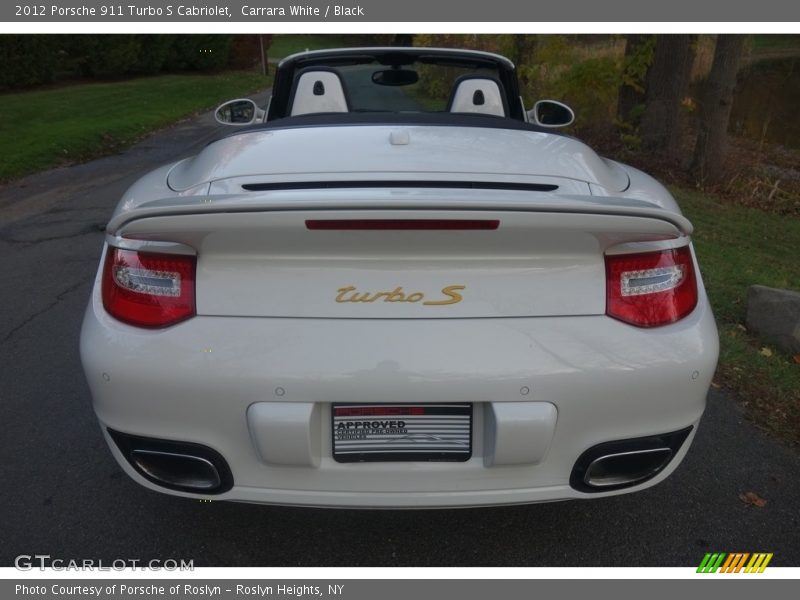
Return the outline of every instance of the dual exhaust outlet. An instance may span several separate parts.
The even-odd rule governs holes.
[[[207,495],[221,494],[233,488],[233,478],[228,464],[218,452],[200,444],[162,440],[128,435],[109,429],[109,433],[130,465],[146,479],[157,485],[174,490]],[[570,478],[570,486],[579,491],[593,493],[616,490],[640,484],[654,477],[670,463],[692,430],[691,426],[679,431],[660,435],[601,443],[583,452],[574,465]]]
[[[125,434],[109,429],[108,432],[130,465],[147,480],[162,487],[173,490],[206,495],[218,495],[233,488],[233,479],[229,466],[221,454],[210,448],[200,444],[162,440]]]
[[[570,485],[578,491],[594,493],[621,489],[640,484],[654,477],[670,463],[692,430],[691,426],[679,431],[660,435],[602,443],[590,448],[583,453],[576,462],[570,477]]]

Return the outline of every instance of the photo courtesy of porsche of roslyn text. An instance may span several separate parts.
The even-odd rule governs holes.
[[[601,35],[442,34],[258,35],[87,35],[0,35],[0,51],[27,61],[0,76],[0,198],[3,293],[3,397],[6,504],[19,517],[3,525],[3,563],[42,547],[55,557],[192,560],[199,566],[698,566],[708,553],[768,553],[772,565],[791,566],[800,560],[800,539],[787,533],[800,510],[800,336],[800,270],[792,256],[800,241],[800,83],[796,74],[800,36],[655,34]],[[221,527],[197,526],[209,517]]]

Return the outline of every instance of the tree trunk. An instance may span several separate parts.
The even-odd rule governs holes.
[[[690,46],[691,36],[684,34],[677,35],[666,34],[657,36],[653,63],[648,73],[645,109],[642,118],[640,132],[642,148],[645,152],[659,153],[671,160],[677,158],[680,139],[680,105],[685,89],[691,59]]]
[[[513,55],[512,60],[517,67],[517,71],[521,92],[524,96],[529,89],[531,84],[528,67],[534,64],[533,58],[538,44],[538,37],[534,35],[525,35],[519,34],[513,36]]]
[[[533,35],[524,35],[520,34],[514,36],[514,56],[512,59],[516,64],[518,66],[526,64],[535,50],[537,45],[537,36]]]
[[[644,103],[645,97],[645,83],[649,67],[642,65],[635,65],[637,54],[643,51],[644,47],[649,41],[652,36],[645,34],[630,34],[626,36],[625,57],[625,71],[624,75],[625,79],[620,86],[618,92],[617,118],[623,122],[632,124],[635,119],[631,113],[637,106]]]
[[[701,115],[697,140],[690,170],[699,183],[712,184],[719,183],[724,176],[723,162],[725,157],[727,142],[727,132],[738,71],[746,39],[745,35],[732,35],[720,34],[717,39],[713,62],[703,95],[701,106]]]

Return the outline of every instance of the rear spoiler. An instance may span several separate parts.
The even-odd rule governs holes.
[[[416,218],[422,218],[421,211],[475,211],[605,215],[648,218],[664,221],[675,227],[681,236],[690,236],[693,230],[691,223],[681,214],[666,210],[652,203],[620,197],[569,195],[557,195],[505,190],[501,191],[425,189],[402,191],[374,188],[376,189],[294,190],[236,195],[172,197],[144,203],[131,210],[115,212],[105,229],[108,235],[124,237],[126,227],[136,221],[157,217],[175,217],[190,215],[308,211],[332,211],[373,210],[414,211]]]

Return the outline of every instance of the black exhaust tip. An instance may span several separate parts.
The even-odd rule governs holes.
[[[205,495],[215,495],[223,493],[231,489],[233,485],[233,478],[228,464],[218,452],[206,446],[194,443],[165,440],[129,435],[108,428],[110,435],[131,466],[141,475],[153,483],[168,489]]]
[[[608,442],[596,445],[583,452],[575,464],[570,477],[570,486],[581,492],[600,492],[617,490],[638,485],[654,477],[669,464],[691,432],[692,425],[679,431],[653,436]]]

